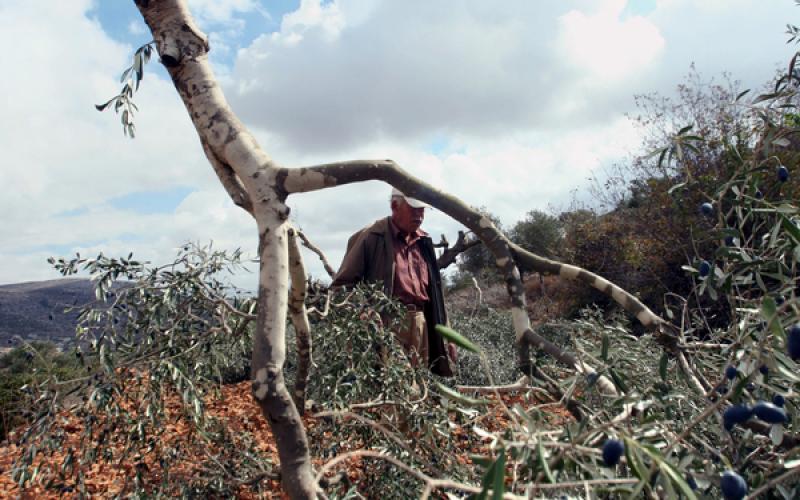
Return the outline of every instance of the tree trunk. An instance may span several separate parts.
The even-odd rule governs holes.
[[[290,170],[275,165],[229,108],[208,63],[208,40],[193,22],[184,0],[134,0],[153,35],[157,50],[192,120],[206,155],[220,181],[234,202],[253,216],[258,229],[260,265],[257,320],[253,353],[253,393],[277,440],[284,488],[291,498],[315,498],[317,494],[304,426],[284,382],[285,338],[289,272],[288,229],[287,221],[289,210],[285,203],[288,195],[369,180],[381,180],[446,213],[470,229],[489,249],[505,279],[512,306],[512,315],[517,344],[521,349],[530,345],[541,348],[578,371],[586,372],[592,369],[533,334],[525,306],[525,298],[518,263],[537,271],[583,281],[610,295],[648,327],[658,327],[663,321],[629,293],[601,278],[576,267],[548,260],[514,246],[488,219],[459,200],[409,175],[390,160],[344,162]],[[614,386],[601,378],[601,385]]]
[[[153,35],[161,59],[186,107],[199,136],[205,152],[220,180],[234,201],[255,217],[258,230],[260,264],[257,321],[253,351],[253,393],[276,438],[281,465],[283,487],[292,498],[316,498],[317,488],[312,471],[306,434],[299,414],[285,385],[283,374],[285,355],[285,324],[287,308],[288,276],[287,220],[289,211],[285,204],[285,194],[278,191],[275,181],[276,167],[231,111],[218,85],[208,62],[208,45],[206,36],[197,29],[183,0],[136,0],[136,4]]]

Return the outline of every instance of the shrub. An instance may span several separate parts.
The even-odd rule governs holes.
[[[77,403],[69,413],[79,423],[82,436],[78,444],[68,443],[59,423],[67,401],[60,382],[54,375],[30,385],[32,424],[17,438],[24,451],[13,469],[13,478],[20,486],[34,479],[47,487],[85,492],[83,469],[99,460],[135,464],[135,471],[121,494],[161,493],[170,496],[189,491],[229,495],[256,470],[270,470],[269,462],[253,449],[248,453],[247,437],[229,432],[205,412],[204,398],[212,397],[222,382],[241,379],[249,363],[254,301],[226,283],[224,274],[241,267],[240,252],[225,253],[187,243],[170,265],[149,268],[132,258],[111,259],[101,255],[94,259],[51,260],[64,275],[84,270],[93,274],[99,305],[80,310],[78,359],[88,361],[76,386]],[[179,451],[166,438],[166,422],[184,422],[192,431],[182,446],[216,450],[215,462],[199,466],[188,483],[169,469]],[[144,449],[161,470],[159,475],[145,475]],[[179,408],[166,407],[168,398],[181,401]],[[54,462],[42,459],[57,452],[59,459]],[[128,278],[124,286],[113,286],[118,278]],[[159,483],[147,481],[159,476]]]
[[[85,373],[85,369],[73,353],[61,353],[52,342],[35,341],[18,346],[0,358],[0,441],[4,440],[11,429],[30,422],[31,412],[33,404],[29,387],[38,385],[48,380],[62,382],[77,378]]]
[[[531,210],[526,214],[525,218],[517,222],[510,230],[508,236],[513,242],[534,253],[550,258],[561,257],[560,248],[563,238],[563,223],[559,218],[539,210]]]
[[[452,455],[443,455],[442,451],[454,448],[448,417],[448,405],[442,401],[442,381],[426,370],[412,368],[394,333],[404,322],[404,312],[400,304],[385,295],[380,285],[362,285],[350,290],[337,290],[331,301],[337,305],[326,316],[315,319],[312,327],[315,365],[309,388],[313,410],[326,416],[309,429],[314,456],[329,457],[357,449],[386,449],[396,456],[402,456],[410,464],[429,473],[436,471],[459,477],[464,474]],[[369,463],[363,467],[358,491],[382,492],[388,498],[406,498],[419,497],[421,484],[401,471],[382,463]]]

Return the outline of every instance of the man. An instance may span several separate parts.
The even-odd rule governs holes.
[[[397,336],[415,367],[421,360],[433,373],[443,376],[453,375],[443,337],[435,331],[435,325],[447,323],[442,290],[441,278],[431,238],[420,227],[424,219],[425,203],[405,195],[397,189],[393,189],[390,198],[391,216],[381,219],[352,235],[348,241],[347,251],[339,270],[334,278],[332,286],[351,285],[361,281],[382,282],[386,294],[395,297],[408,308],[405,331],[397,332]]]

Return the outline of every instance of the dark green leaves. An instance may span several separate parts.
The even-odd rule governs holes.
[[[772,297],[767,296],[762,300],[761,313],[767,325],[767,329],[773,331],[771,332],[779,338],[784,338],[784,333],[777,315],[777,309],[775,301]]]

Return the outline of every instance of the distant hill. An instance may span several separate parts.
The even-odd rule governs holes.
[[[79,306],[93,302],[95,298],[91,281],[87,279],[59,279],[36,282],[30,282],[6,285],[0,285],[0,348],[14,347],[20,343],[16,336],[26,340],[50,340],[62,348],[75,341],[75,329],[77,322],[77,310],[65,314],[65,309],[72,306]]]

